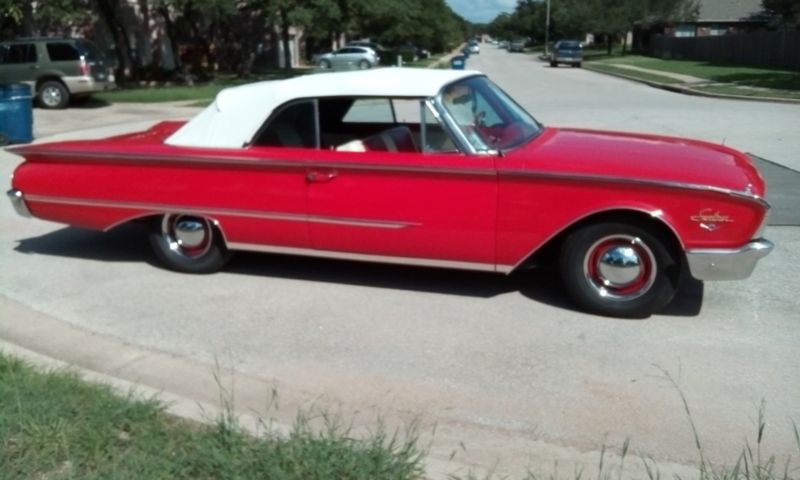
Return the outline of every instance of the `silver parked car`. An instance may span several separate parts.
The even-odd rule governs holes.
[[[355,68],[362,69],[367,69],[378,65],[379,61],[379,57],[377,53],[370,48],[361,46],[346,46],[335,51],[324,54],[317,58],[316,63],[320,68],[327,69],[331,68],[336,69],[351,69]]]

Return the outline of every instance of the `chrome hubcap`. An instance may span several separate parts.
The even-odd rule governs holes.
[[[58,105],[61,101],[62,97],[60,90],[54,87],[49,87],[44,89],[41,93],[41,101],[50,106]]]
[[[631,300],[645,294],[652,286],[656,277],[656,263],[654,255],[648,246],[637,237],[625,235],[615,235],[602,238],[593,244],[589,249],[584,260],[584,273],[589,284],[603,297],[618,300]]]
[[[182,215],[166,215],[162,222],[162,236],[168,244],[171,251],[186,257],[196,257],[201,256],[209,250],[212,242],[212,231],[210,223],[205,218]]]

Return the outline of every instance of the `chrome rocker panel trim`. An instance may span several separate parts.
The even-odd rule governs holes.
[[[751,241],[740,249],[692,249],[685,252],[691,274],[695,279],[712,281],[725,280],[740,280],[749,277],[753,271],[757,262],[771,252],[774,247],[773,243],[763,238]]]
[[[257,252],[298,255],[334,259],[417,266],[444,268],[490,272],[504,272],[503,266],[481,263],[421,258],[392,256],[335,251],[268,245],[232,242],[227,244],[228,249]]]
[[[7,191],[7,195],[11,202],[13,207],[17,214],[23,217],[32,218],[32,215],[25,202],[23,194],[20,190],[12,189]]]

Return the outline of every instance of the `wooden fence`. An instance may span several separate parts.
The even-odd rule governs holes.
[[[754,32],[716,36],[692,37],[670,37],[657,34],[650,37],[646,50],[648,55],[666,59],[691,60],[735,65],[800,70],[800,30]]]

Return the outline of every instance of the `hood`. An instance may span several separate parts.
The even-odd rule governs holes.
[[[595,176],[622,177],[632,179],[702,185],[742,192],[749,191],[762,198],[766,194],[764,181],[746,154],[724,146],[700,141],[673,137],[590,130],[548,128],[543,134],[527,145],[508,153],[508,157],[525,156],[525,169],[550,173]]]

